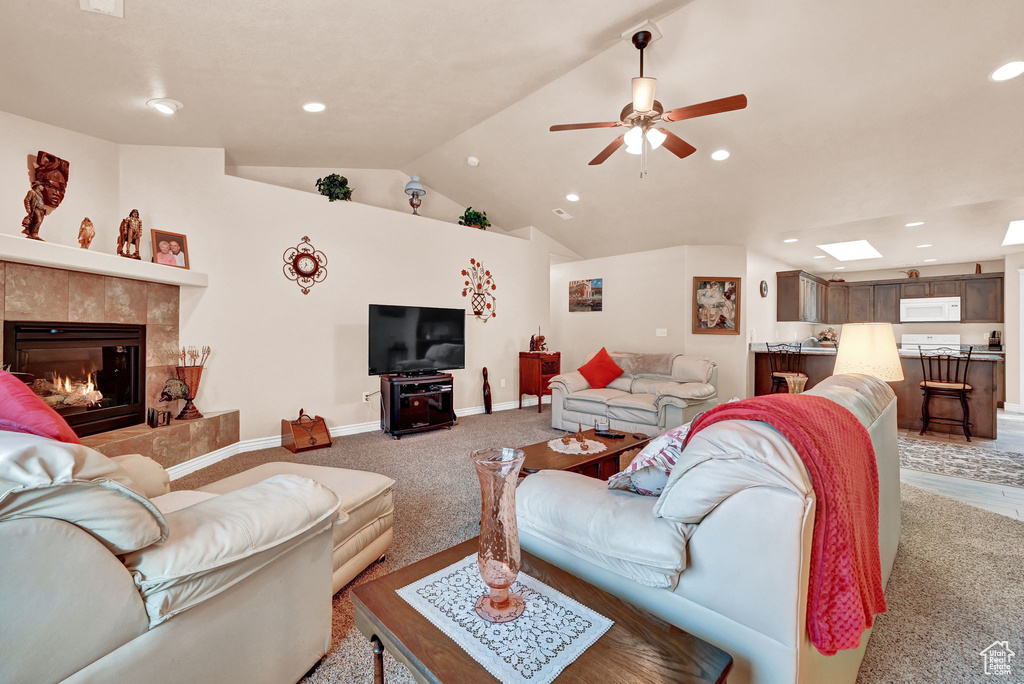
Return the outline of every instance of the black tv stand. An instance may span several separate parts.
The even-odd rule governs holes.
[[[382,404],[381,429],[396,440],[403,435],[443,428],[450,429],[455,423],[453,396],[453,377],[449,374],[438,374],[410,376],[396,375],[380,375]]]

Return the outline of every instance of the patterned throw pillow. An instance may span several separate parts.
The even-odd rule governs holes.
[[[628,491],[647,496],[660,496],[667,482],[672,469],[680,458],[692,421],[691,422],[669,430],[650,441],[625,469],[608,479],[608,489],[616,489]],[[737,397],[733,397],[728,403],[741,400]]]
[[[647,496],[660,496],[673,467],[679,458],[685,439],[690,427],[690,423],[674,428],[651,440],[623,471],[612,476],[608,481],[608,488],[630,491]]]

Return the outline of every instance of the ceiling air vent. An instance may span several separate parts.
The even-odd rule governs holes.
[[[93,12],[120,18],[124,18],[124,0],[80,0],[80,8],[85,11]]]
[[[557,209],[553,209],[553,214],[554,213],[558,216],[564,220],[568,220],[573,218],[569,213],[560,208],[555,208]]]

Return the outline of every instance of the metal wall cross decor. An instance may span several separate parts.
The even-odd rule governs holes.
[[[316,249],[311,245],[308,237],[304,236],[299,244],[286,250],[283,256],[284,264],[283,270],[286,277],[298,284],[303,294],[308,294],[313,285],[323,281],[327,276],[326,264],[328,259],[324,253]]]

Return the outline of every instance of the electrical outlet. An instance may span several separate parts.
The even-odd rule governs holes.
[[[659,337],[667,337],[668,332],[667,329],[663,328],[657,328],[656,331],[656,336]]]
[[[501,388],[505,388],[506,386],[506,381],[503,377],[500,381],[500,386]]]
[[[747,340],[751,343],[755,342],[756,338],[756,333],[755,329],[751,328],[750,330],[749,328],[749,340]]]
[[[362,395],[362,403],[369,403],[370,401],[370,392],[363,392]]]

